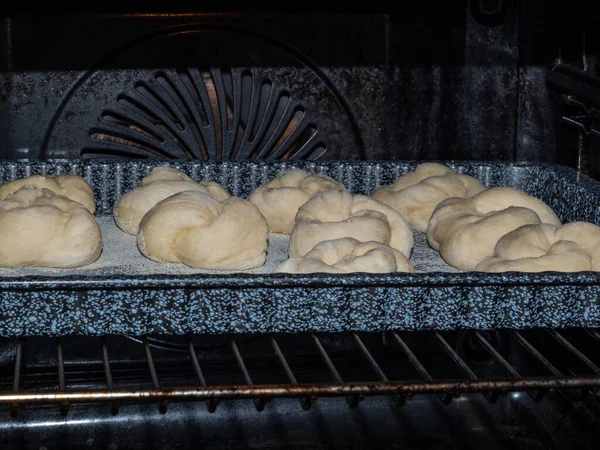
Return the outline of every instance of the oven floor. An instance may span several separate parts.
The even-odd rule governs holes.
[[[495,404],[490,404],[480,395],[466,395],[445,406],[434,396],[416,396],[400,408],[391,399],[380,397],[366,398],[357,409],[350,409],[344,399],[320,398],[309,411],[303,410],[297,400],[280,399],[271,401],[262,412],[257,412],[252,401],[223,401],[214,413],[208,412],[205,403],[173,403],[165,414],[159,413],[157,405],[122,405],[118,415],[112,416],[107,405],[72,405],[66,417],[60,414],[58,406],[20,410],[16,418],[11,418],[7,410],[0,419],[0,448],[7,450],[18,449],[136,449],[159,449],[163,450],[209,448],[246,449],[297,448],[322,449],[326,448],[434,449],[597,449],[600,436],[600,415],[597,400],[574,403],[556,395],[547,395],[538,403],[524,393],[514,393],[499,398]]]

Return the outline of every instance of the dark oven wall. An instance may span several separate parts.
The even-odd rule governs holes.
[[[554,42],[557,10],[542,2],[499,1],[493,2],[476,1],[404,7],[396,12],[355,12],[340,14],[285,12],[259,13],[218,11],[200,12],[186,10],[179,14],[77,12],[69,15],[6,13],[0,31],[0,94],[0,148],[4,159],[123,157],[218,159],[274,158],[531,160],[575,164],[576,149],[557,150],[556,114],[547,88],[546,72],[557,57]]]

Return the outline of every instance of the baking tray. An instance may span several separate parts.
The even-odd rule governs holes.
[[[416,273],[370,274],[333,274],[285,275],[258,271],[238,273],[196,272],[159,263],[151,270],[133,270],[131,265],[115,265],[102,269],[93,267],[76,271],[37,269],[0,269],[0,336],[59,335],[158,334],[162,335],[288,332],[332,332],[352,330],[494,329],[505,328],[600,326],[600,274],[591,272],[569,273],[508,273],[494,274],[459,272],[444,265],[439,255],[428,253],[425,270]],[[221,183],[234,195],[244,198],[256,187],[274,178],[279,172],[297,167],[313,173],[323,173],[341,181],[352,194],[368,194],[416,167],[417,161],[329,161],[269,162],[133,161],[72,160],[68,161],[0,162],[0,182],[36,174],[78,174],[85,178],[96,192],[98,221],[109,227],[113,206],[120,196],[136,186],[155,165],[167,164],[179,168],[196,180],[208,179]],[[441,161],[458,171],[478,178],[488,186],[512,186],[536,196],[549,204],[564,222],[579,220],[600,223],[600,183],[563,166],[521,163]],[[430,252],[422,236],[416,235],[419,251]],[[101,258],[112,257],[106,247]]]

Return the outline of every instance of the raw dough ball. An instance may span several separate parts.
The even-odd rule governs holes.
[[[74,175],[44,176],[40,175],[34,175],[29,177],[12,180],[0,186],[0,200],[6,199],[6,197],[26,185],[34,186],[40,188],[48,189],[58,195],[66,197],[83,205],[93,214],[96,212],[96,205],[93,191],[89,184],[80,176]]]
[[[233,197],[220,202],[204,192],[196,191],[185,191],[172,196],[156,204],[143,218],[139,226],[138,247],[143,254],[154,261],[182,263],[200,269],[229,270],[242,270],[255,268],[265,265],[269,230],[265,219],[256,206],[244,199]]]
[[[354,272],[377,273],[406,272],[413,272],[414,270],[405,255],[395,249],[375,241],[363,242],[348,237],[320,242],[309,252],[303,257],[296,257],[288,259],[277,267],[274,272],[285,273],[349,273]]]
[[[193,179],[178,169],[173,167],[167,166],[157,166],[152,169],[150,173],[143,178],[140,183],[141,186],[149,184],[160,181],[193,181]]]
[[[49,190],[26,185],[0,201],[0,266],[9,267],[36,266],[62,268],[74,268],[92,263],[99,257],[102,247],[102,241],[100,228],[94,216],[80,203],[56,194]]]
[[[229,198],[230,194],[217,183],[212,181],[203,181],[198,184],[185,174],[174,168],[166,166],[157,166],[141,182],[139,186],[122,196],[115,206],[114,213],[115,222],[120,229],[130,234],[137,234],[140,221],[149,210],[160,201],[173,195],[185,191],[197,191],[207,193],[219,201]]]
[[[289,235],[294,225],[294,219],[299,208],[317,193],[328,190],[346,191],[345,187],[340,183],[325,175],[312,175],[300,169],[292,169],[279,175],[271,181],[259,187],[250,194],[248,200],[255,204],[267,220],[271,232]]]
[[[365,195],[353,196],[346,191],[329,190],[317,194],[299,208],[295,220],[295,224],[290,237],[289,257],[305,256],[318,242],[346,237],[350,237],[362,242],[373,241],[382,243],[398,250],[409,259],[413,246],[413,238],[410,226],[406,220],[394,209]]]
[[[552,271],[561,272],[600,271],[600,227],[588,222],[572,222],[559,227],[555,225],[545,224],[523,226],[503,236],[496,245],[493,257],[480,263],[475,267],[475,271],[492,272],[518,271],[523,272],[535,272]]]
[[[486,190],[468,199],[452,198],[443,201],[436,207],[430,220],[427,235],[428,242],[434,249],[439,250],[442,257],[449,265],[465,271],[473,270],[480,262],[493,256],[496,244],[502,236],[524,225],[546,223],[560,226],[561,222],[551,208],[542,201],[519,190],[507,187],[494,187]]]
[[[430,217],[436,205],[446,198],[455,197],[461,198],[470,197],[486,189],[480,181],[470,176],[459,174],[444,165],[436,163],[424,163],[417,166],[415,170],[398,178],[392,185],[381,187],[372,194],[373,198],[387,204],[397,210],[405,218],[416,231],[426,232]]]

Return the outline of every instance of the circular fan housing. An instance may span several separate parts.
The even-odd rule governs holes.
[[[278,43],[234,30],[169,29],[124,45],[100,61],[99,68],[87,72],[66,96],[48,131],[42,151],[45,158],[141,158],[213,160],[217,161],[259,159],[315,159],[324,155],[329,159],[358,159],[364,154],[358,129],[344,101],[321,70],[296,52]],[[155,61],[170,63],[189,63],[183,68],[173,67],[156,68]],[[190,65],[199,61],[210,63],[196,66]],[[274,68],[265,64],[278,62]]]

